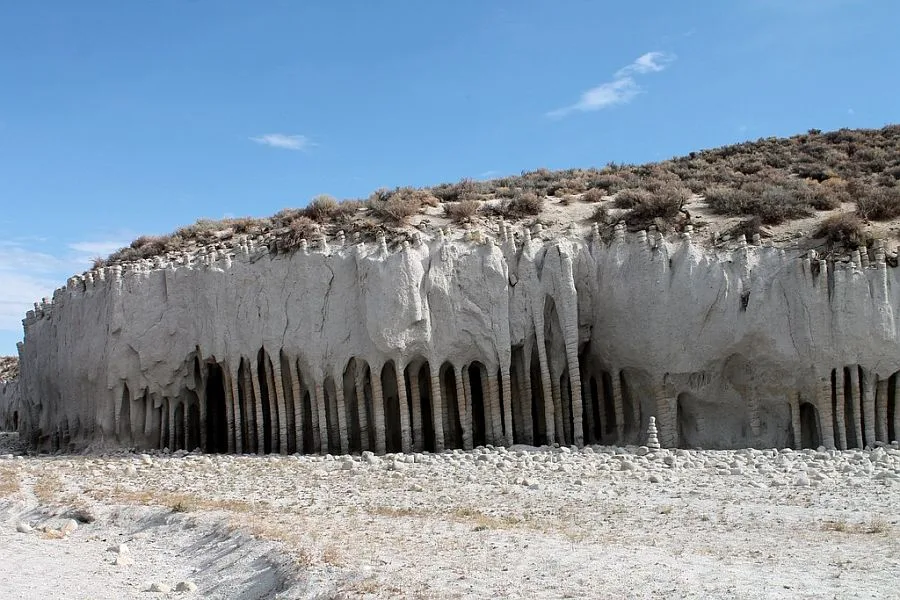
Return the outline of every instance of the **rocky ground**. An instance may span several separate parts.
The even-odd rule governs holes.
[[[0,434],[0,585],[4,598],[147,598],[160,597],[283,598],[900,598],[900,450],[895,445],[863,451],[649,451],[645,448],[486,448],[468,452],[383,456],[209,456],[197,454],[149,454],[22,456],[12,434]]]

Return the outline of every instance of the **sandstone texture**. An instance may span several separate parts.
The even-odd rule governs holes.
[[[0,423],[16,428],[32,447],[45,450],[117,447],[247,453],[321,453],[438,451],[482,445],[642,443],[653,415],[662,448],[819,447],[845,449],[887,443],[897,437],[896,374],[900,369],[898,270],[887,265],[881,242],[843,259],[822,260],[815,252],[744,243],[714,249],[693,242],[691,230],[668,238],[653,229],[629,233],[617,225],[610,241],[593,232],[516,229],[501,220],[490,230],[416,232],[409,243],[356,243],[341,234],[304,243],[297,252],[278,254],[267,238],[241,238],[236,245],[100,268],[78,276],[27,314],[19,378],[0,386]]]

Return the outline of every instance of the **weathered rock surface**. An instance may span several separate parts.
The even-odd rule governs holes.
[[[743,244],[717,253],[692,243],[689,233],[668,240],[654,230],[628,235],[619,226],[611,243],[574,236],[547,239],[500,224],[500,233],[479,243],[437,236],[389,251],[386,243],[349,245],[337,239],[288,255],[270,254],[266,246],[248,240],[235,252],[210,249],[207,253],[108,267],[76,277],[26,316],[19,380],[0,386],[0,424],[12,425],[36,447],[44,449],[108,446],[264,453],[439,450],[480,445],[620,443],[641,442],[654,415],[661,447],[859,447],[896,438],[900,417],[895,398],[900,359],[897,270],[886,266],[883,248],[877,243],[866,261],[856,252],[849,262],[824,261],[784,249]]]

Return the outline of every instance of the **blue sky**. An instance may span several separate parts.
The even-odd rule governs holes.
[[[361,198],[381,186],[434,184],[466,177],[483,178],[542,167],[561,168],[659,160],[702,148],[773,135],[788,135],[812,128],[877,127],[900,120],[899,42],[900,4],[891,0],[752,0],[677,2],[512,1],[359,1],[97,0],[0,1],[0,354],[12,353],[22,336],[21,319],[30,304],[88,266],[93,255],[105,254],[142,233],[164,233],[202,217],[270,214],[288,206],[302,206],[319,193]]]

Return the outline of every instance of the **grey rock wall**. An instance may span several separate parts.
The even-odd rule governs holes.
[[[264,453],[439,450],[483,444],[640,443],[651,416],[655,416],[662,446],[718,448],[808,446],[853,447],[894,439],[900,426],[895,400],[900,357],[896,317],[900,282],[877,244],[871,256],[855,253],[849,262],[819,260],[773,247],[744,245],[718,252],[693,243],[690,233],[666,240],[656,231],[627,234],[619,227],[611,243],[572,235],[550,239],[502,224],[496,239],[474,231],[461,240],[438,236],[389,250],[385,242],[349,245],[341,238],[308,246],[292,254],[274,254],[249,239],[236,248],[99,269],[74,278],[27,315],[17,394],[0,394],[0,417],[8,425],[11,402],[18,402],[17,428],[37,449],[120,446]]]

